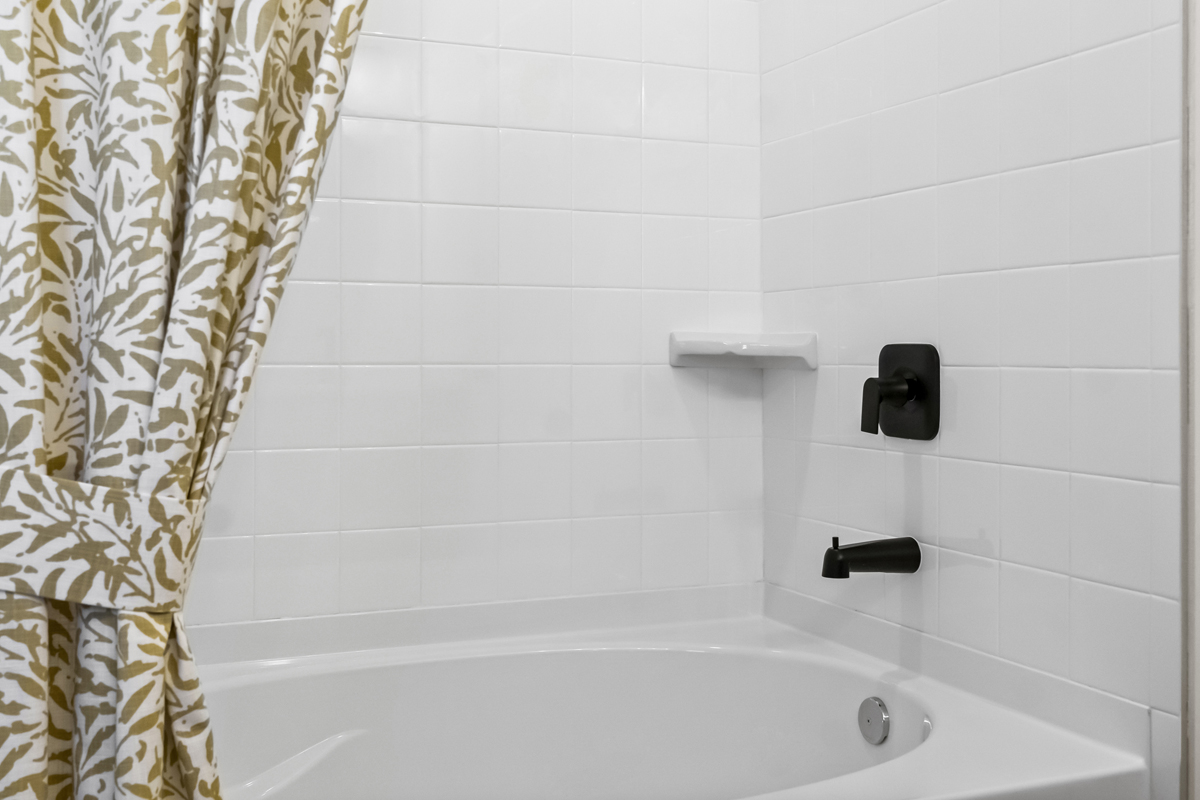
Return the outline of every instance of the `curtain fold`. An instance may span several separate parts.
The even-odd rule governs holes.
[[[201,534],[205,507],[240,415],[311,208],[344,90],[366,0],[13,0],[0,6],[0,798],[181,798],[221,797],[207,712],[180,614]]]

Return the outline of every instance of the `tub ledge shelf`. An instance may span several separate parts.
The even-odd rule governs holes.
[[[674,367],[716,368],[721,367],[748,368],[771,368],[813,370],[817,369],[817,337],[815,333],[769,333],[761,334],[674,332],[670,334],[670,364]]]

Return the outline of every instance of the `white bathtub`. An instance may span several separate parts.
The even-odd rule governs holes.
[[[764,619],[747,619],[615,631],[409,647],[203,667],[227,798],[234,800],[730,800],[737,798],[877,800],[975,798],[1139,800],[1148,794],[1144,759],[1057,728],[955,689]],[[891,736],[880,746],[869,745],[860,734],[856,714],[862,699],[882,697],[891,713]]]

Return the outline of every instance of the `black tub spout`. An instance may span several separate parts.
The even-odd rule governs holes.
[[[840,546],[838,537],[833,537],[832,547],[827,550],[823,561],[822,576],[826,578],[845,579],[855,572],[914,573],[919,569],[921,562],[921,551],[918,541],[911,537],[893,538]]]

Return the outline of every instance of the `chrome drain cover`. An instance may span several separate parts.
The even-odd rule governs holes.
[[[890,729],[890,719],[887,708],[883,701],[877,697],[870,697],[863,701],[858,712],[858,723],[861,732],[866,741],[873,745],[880,745],[887,739]]]

